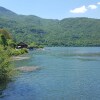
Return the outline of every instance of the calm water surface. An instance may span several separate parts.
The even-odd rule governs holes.
[[[30,59],[29,59],[18,61],[15,63],[17,67],[24,66],[38,66],[42,69],[34,72],[21,73],[18,77],[16,77],[14,82],[11,82],[3,92],[3,96],[4,95],[0,100],[100,100],[100,48],[98,47],[49,47],[42,50],[30,51],[29,54],[25,55],[26,56],[30,57]]]

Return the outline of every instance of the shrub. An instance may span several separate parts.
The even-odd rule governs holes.
[[[0,82],[2,83],[7,81],[10,80],[14,73],[14,69],[11,65],[10,61],[10,57],[8,52],[9,51],[5,50],[4,49],[1,45],[0,48]]]
[[[17,56],[23,54],[28,53],[28,50],[24,48],[22,49],[11,49],[11,51],[10,55],[13,56]]]

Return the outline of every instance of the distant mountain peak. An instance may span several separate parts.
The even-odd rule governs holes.
[[[6,16],[11,15],[16,15],[16,13],[12,12],[12,11],[0,6],[0,16],[3,15],[8,15]]]

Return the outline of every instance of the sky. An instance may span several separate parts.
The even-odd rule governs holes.
[[[18,14],[27,15],[34,15],[42,18],[51,19],[60,19],[72,17],[83,17],[96,18],[100,19],[100,0],[0,0],[0,6],[4,7]]]

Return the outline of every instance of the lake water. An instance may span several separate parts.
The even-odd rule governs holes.
[[[16,77],[14,82],[9,83],[5,90],[3,90],[3,95],[4,95],[0,100],[100,100],[100,47],[48,47],[43,50],[40,50],[30,51],[29,54],[25,55],[31,58],[29,59],[18,61],[15,63],[17,67],[24,66],[37,66],[41,68],[41,70],[36,70],[38,71],[32,72],[20,73],[20,75]]]

